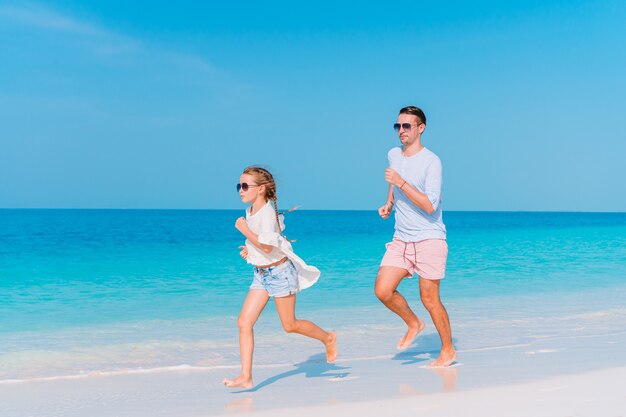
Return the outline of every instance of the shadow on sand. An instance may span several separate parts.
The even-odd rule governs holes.
[[[312,356],[305,361],[294,365],[295,369],[278,374],[268,378],[256,385],[252,388],[238,391],[233,391],[234,394],[241,393],[249,393],[257,391],[282,379],[294,376],[294,375],[303,374],[307,378],[321,377],[336,378],[343,378],[350,374],[347,372],[337,372],[350,368],[327,363],[326,360],[326,356],[323,352]]]

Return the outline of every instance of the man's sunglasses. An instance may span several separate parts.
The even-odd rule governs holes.
[[[399,132],[400,128],[404,129],[406,131],[410,131],[412,127],[412,124],[408,123],[404,123],[400,124],[401,123],[395,123],[393,126],[394,130],[397,132]],[[419,126],[419,125],[420,124],[416,125]]]
[[[259,185],[243,183],[238,183],[236,186],[238,193],[241,189],[242,190],[245,192],[247,192],[250,187],[258,187]]]

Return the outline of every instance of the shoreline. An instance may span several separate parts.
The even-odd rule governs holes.
[[[34,381],[79,380],[94,376],[107,376],[188,372],[203,373],[224,372],[226,378],[239,367],[236,331],[230,320],[217,327],[213,317],[208,322],[196,320],[151,323],[148,328],[137,323],[111,328],[97,329],[69,329],[59,332],[40,334],[38,349],[18,350],[19,335],[4,340],[5,345],[13,348],[0,355],[0,387],[12,384],[27,384]],[[448,311],[454,322],[454,341],[460,362],[466,362],[466,367],[488,366],[490,360],[527,361],[529,357],[558,356],[576,370],[585,372],[604,365],[596,356],[598,349],[611,349],[626,342],[626,308],[618,306],[626,288],[620,287],[598,298],[591,295],[602,295],[603,291],[560,295],[558,304],[550,303],[551,297],[527,297],[503,298],[498,301],[483,299],[482,304],[469,300],[448,303]],[[396,362],[423,365],[439,351],[440,342],[432,323],[426,322],[426,328],[407,351],[400,352],[395,349],[395,341],[404,331],[403,325],[392,313],[378,307],[353,307],[341,324],[331,328],[338,332],[340,355],[337,363],[347,366],[369,361]],[[310,360],[323,351],[317,341],[285,333],[271,310],[257,322],[257,331],[254,370],[287,369]],[[560,373],[559,368],[548,362],[545,368],[532,373],[508,364],[504,365],[518,381],[535,376],[550,376]],[[318,311],[306,314],[302,317],[322,323],[331,323],[336,311]],[[616,353],[615,366],[626,365],[626,360]],[[578,361],[583,353],[593,356],[589,361]],[[76,335],[92,342],[76,344]],[[426,312],[418,306],[415,313],[425,317]],[[135,339],[123,338],[138,332],[142,336]],[[24,343],[34,341],[34,334],[24,339]],[[474,377],[471,382],[474,386],[482,382]],[[592,302],[589,297],[603,302]]]
[[[331,415],[405,415],[408,409],[413,415],[548,416],[588,415],[617,417],[626,407],[624,394],[616,392],[615,381],[626,380],[626,359],[622,354],[626,339],[626,308],[619,306],[622,290],[607,295],[603,303],[588,302],[589,293],[560,298],[558,305],[526,313],[543,298],[518,299],[514,309],[505,307],[511,300],[502,300],[496,305],[451,305],[451,311],[456,311],[455,343],[459,363],[454,367],[429,369],[424,367],[437,356],[441,344],[431,323],[408,350],[396,351],[395,343],[403,328],[395,317],[381,309],[365,323],[346,322],[338,328],[340,356],[334,364],[326,364],[322,346],[315,341],[282,332],[274,317],[267,317],[258,337],[258,349],[253,370],[255,385],[252,389],[227,389],[220,382],[239,373],[235,339],[224,345],[201,346],[201,352],[209,353],[216,349],[218,363],[207,365],[202,362],[149,368],[135,367],[29,379],[0,383],[0,415],[15,417],[39,416],[90,417],[121,415],[128,417],[194,417],[246,412],[261,416],[300,415],[306,417],[323,413]],[[598,413],[579,413],[589,404],[601,405]],[[111,351],[97,351],[101,361],[110,360]],[[145,345],[138,357],[150,352]],[[612,298],[611,306],[602,305]],[[492,318],[488,311],[499,313]],[[75,352],[67,358],[77,359]],[[614,358],[609,365],[605,358]]]

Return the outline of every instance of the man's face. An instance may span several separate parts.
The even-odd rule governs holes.
[[[400,126],[400,128],[398,131],[398,136],[401,142],[405,146],[409,146],[416,142],[425,128],[425,124],[421,123],[418,117],[413,115],[405,114],[399,114],[397,122]],[[410,129],[406,129],[402,126],[407,124],[410,124]]]

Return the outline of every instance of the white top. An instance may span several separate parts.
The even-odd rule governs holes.
[[[251,207],[246,210],[246,221],[248,226],[256,235],[260,235],[264,233],[276,233],[280,234],[285,227],[282,221],[283,216],[279,216],[281,229],[279,230],[276,220],[276,215],[272,204],[268,201],[257,213],[250,214]],[[282,259],[286,256],[275,246],[270,253],[266,253],[254,245],[246,238],[245,244],[248,251],[248,255],[247,262],[254,265],[269,265]]]
[[[272,204],[268,201],[265,205],[254,214],[250,214],[250,209],[246,210],[246,221],[249,227],[254,233],[258,235],[259,242],[263,244],[273,246],[271,253],[266,253],[252,244],[247,238],[245,244],[248,251],[247,263],[255,265],[269,265],[282,259],[286,256],[292,261],[298,274],[299,289],[302,290],[311,286],[319,279],[320,272],[316,267],[308,265],[294,253],[291,243],[281,233],[285,228],[282,215],[279,216],[280,230],[276,220],[276,213]]]
[[[441,191],[442,183],[442,165],[440,159],[430,150],[424,148],[415,155],[409,157],[403,156],[401,147],[395,147],[388,152],[389,166],[397,172],[409,184],[422,193],[426,194],[434,209],[433,213],[429,214],[419,208],[409,200],[399,187],[392,187],[395,204],[395,229],[394,238],[407,242],[416,242],[429,239],[446,239],[446,229],[442,219]]]

